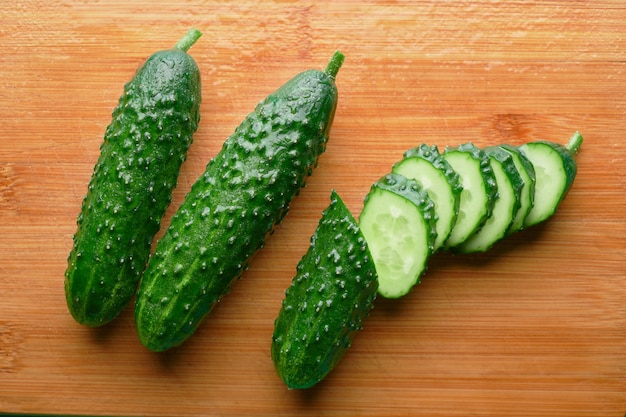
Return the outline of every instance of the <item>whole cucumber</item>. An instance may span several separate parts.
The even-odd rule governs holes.
[[[77,222],[77,231],[73,237],[74,245],[69,255],[64,284],[68,309],[76,321],[87,326],[101,326],[113,320],[132,299],[148,260],[153,237],[159,228],[161,219],[171,200],[172,191],[176,184],[180,169],[198,125],[201,96],[200,72],[195,62],[186,52],[202,34],[196,30],[191,30],[171,49],[157,52],[147,59],[127,84],[106,130],[100,151]]]
[[[140,284],[135,307],[136,326],[141,343],[151,350],[162,351],[182,343],[195,332],[199,324],[247,267],[250,260],[285,215],[292,199],[297,194],[316,165],[318,158],[325,150],[337,103],[336,75],[343,61],[343,54],[336,52],[325,71],[311,70],[300,73],[262,101],[225,142],[221,151],[208,163],[205,171],[195,183],[172,220],[171,225],[158,243]]]

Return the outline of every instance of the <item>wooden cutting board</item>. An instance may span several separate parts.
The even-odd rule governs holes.
[[[4,0],[0,6],[0,302],[0,413],[160,416],[599,416],[623,416],[626,411],[626,6],[622,0],[574,1],[333,1],[157,1]],[[309,68],[322,68],[337,48],[347,56],[337,79],[340,100],[328,149],[291,211],[245,274],[188,343],[163,355],[149,352],[138,343],[130,308],[104,329],[87,329],[75,323],[66,310],[62,279],[79,210],[113,106],[138,65],[152,52],[169,47],[192,26],[205,34],[190,51],[201,68],[203,80],[202,119],[164,225],[209,160],[255,104],[295,74]],[[564,143],[578,129],[584,136],[576,182],[555,216],[546,223],[510,237],[482,255],[436,254],[420,286],[402,300],[380,300],[345,358],[323,383],[308,391],[288,391],[276,375],[268,353],[273,326],[282,297],[334,188],[357,216],[370,185],[389,170],[405,150],[424,142],[445,147],[470,141],[480,146],[545,139]]]

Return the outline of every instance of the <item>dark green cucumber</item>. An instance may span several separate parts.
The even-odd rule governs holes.
[[[445,158],[440,154],[436,145],[430,146],[422,144],[406,152],[403,159],[394,165],[392,172],[397,173],[417,181],[427,192],[434,204],[437,215],[437,236],[434,246],[434,251],[442,247],[450,234],[454,225],[458,214],[462,187],[457,173],[452,168]]]
[[[355,220],[339,196],[333,190],[330,204],[324,212],[311,241],[309,249],[298,264],[296,274],[290,287],[286,290],[281,309],[275,322],[271,348],[271,356],[278,374],[290,389],[310,388],[327,376],[337,364],[351,344],[357,332],[373,307],[377,289],[376,271],[366,242]]]
[[[496,180],[498,195],[490,215],[480,229],[471,235],[463,242],[454,249],[458,252],[462,253],[483,252],[487,250],[504,237],[512,224],[521,205],[521,195],[524,183],[511,154],[498,146],[493,146],[482,149],[490,159],[491,167]]]
[[[378,293],[386,298],[398,298],[408,293],[412,287],[420,282],[420,278],[427,266],[427,262],[434,251],[434,245],[436,238],[436,216],[434,205],[427,192],[414,180],[392,172],[375,182],[365,198],[363,210],[359,218],[359,225],[368,243],[376,267],[379,284]]]
[[[221,151],[208,163],[205,171],[196,182],[173,218],[170,226],[159,242],[143,276],[136,300],[135,319],[140,341],[151,350],[162,351],[182,343],[195,332],[200,323],[247,267],[252,257],[263,245],[266,238],[286,214],[290,202],[303,186],[326,147],[337,104],[335,76],[343,61],[343,54],[336,52],[325,71],[310,70],[297,75],[260,103],[225,142]]]
[[[108,323],[120,313],[133,297],[149,256],[152,239],[159,228],[161,219],[171,200],[171,193],[176,184],[179,172],[199,122],[199,107],[201,99],[200,73],[194,60],[186,52],[201,34],[193,29],[171,49],[158,52],[149,57],[126,86],[112,117],[112,121],[106,130],[100,156],[95,166],[77,222],[78,226],[65,275],[65,290],[68,308],[76,321],[87,326],[99,326]]]
[[[447,147],[444,152],[444,157],[458,174],[463,188],[460,197],[459,213],[452,231],[445,244],[446,248],[453,248],[461,244],[481,227],[490,216],[497,198],[497,185],[489,158],[482,150],[470,143],[466,143],[456,147]]]
[[[525,226],[529,227],[544,221],[553,215],[570,188],[577,173],[577,164],[574,156],[582,144],[583,138],[580,133],[576,131],[566,146],[548,141],[537,141],[524,144],[520,148],[532,163],[535,171],[536,179],[534,205],[525,220]]]

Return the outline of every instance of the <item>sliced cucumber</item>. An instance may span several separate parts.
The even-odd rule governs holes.
[[[378,275],[379,286],[378,293],[385,298],[398,298],[408,293],[415,284],[419,283],[420,277],[426,268],[427,261],[433,252],[436,235],[436,220],[433,202],[415,180],[410,179],[398,174],[390,173],[374,183],[364,202],[364,207],[359,219],[360,228],[369,246]]]
[[[365,198],[364,207],[359,220],[361,230],[367,241],[377,270],[379,283],[378,293],[385,298],[398,298],[407,294],[419,281],[433,252],[442,247],[454,252],[467,253],[485,251],[505,236],[546,219],[552,215],[571,186],[577,171],[574,155],[582,144],[582,136],[577,132],[566,146],[544,141],[528,143],[520,147],[503,144],[482,149],[468,143],[452,148],[448,147],[441,155],[436,146],[421,145],[406,152],[403,159],[393,166],[393,172],[378,180]]]
[[[577,170],[577,164],[574,157],[583,141],[583,136],[576,132],[566,146],[547,141],[537,141],[524,144],[520,148],[532,163],[536,174],[534,205],[525,220],[525,227],[532,226],[544,221],[553,215],[573,183]]]
[[[535,173],[533,165],[523,152],[518,147],[504,144],[499,147],[510,153],[524,184],[521,191],[520,198],[520,207],[514,219],[507,232],[507,235],[520,230],[524,229],[524,222],[533,205],[535,190]]]
[[[456,222],[445,244],[449,248],[453,248],[461,244],[481,227],[490,216],[497,197],[497,189],[496,180],[487,155],[483,151],[472,144],[468,143],[452,148],[446,148],[443,155],[459,176],[463,189],[460,196],[460,205]]]
[[[495,243],[503,238],[511,225],[520,206],[521,193],[524,184],[510,153],[496,146],[484,148],[483,150],[490,159],[491,167],[496,179],[498,195],[491,214],[480,229],[457,247],[456,251],[462,253],[483,252],[489,249]]]
[[[434,250],[440,249],[450,234],[455,223],[459,208],[460,196],[462,189],[458,175],[440,153],[437,147],[423,144],[406,152],[403,160],[394,165],[393,172],[415,180],[428,194],[434,204],[438,219],[436,226],[437,236],[434,246]]]

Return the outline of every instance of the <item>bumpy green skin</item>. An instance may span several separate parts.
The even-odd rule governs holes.
[[[337,103],[337,91],[332,73],[310,70],[299,74],[261,102],[225,142],[222,149],[208,164],[204,173],[196,182],[173,218],[170,226],[158,244],[141,281],[135,308],[135,318],[139,339],[146,347],[154,351],[162,351],[181,344],[194,333],[201,321],[246,269],[251,258],[263,245],[266,238],[287,212],[291,200],[305,184],[306,177],[311,174],[326,146]]]
[[[309,389],[326,377],[337,364],[351,344],[357,332],[373,307],[377,289],[376,271],[366,242],[355,220],[339,196],[333,191],[330,204],[324,212],[306,253],[298,264],[296,275],[286,292],[275,326],[271,348],[271,356],[278,374],[290,389]]]
[[[199,122],[199,107],[201,99],[200,73],[194,60],[185,51],[176,48],[155,53],[141,66],[125,88],[106,131],[99,156],[77,221],[78,226],[65,275],[65,289],[68,308],[76,321],[87,326],[101,326],[111,321],[124,309],[134,295],[142,273],[148,260],[152,239],[159,228],[161,219],[171,199],[171,193],[176,184],[179,172]]]

